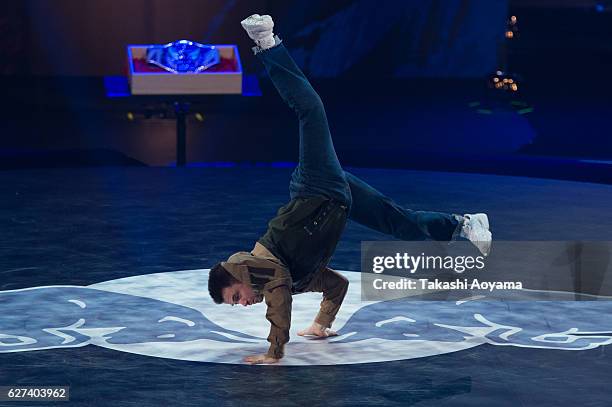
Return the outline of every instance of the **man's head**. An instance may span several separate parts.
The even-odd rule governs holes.
[[[208,287],[210,295],[215,303],[220,304],[225,303],[233,305],[240,304],[244,306],[248,306],[262,301],[262,297],[254,292],[252,288],[249,284],[243,283],[236,279],[219,263],[211,268],[209,275]]]

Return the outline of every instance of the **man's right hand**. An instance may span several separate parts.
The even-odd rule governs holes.
[[[336,332],[315,322],[313,322],[311,326],[305,329],[298,332],[298,336],[312,336],[322,338],[334,336],[338,335]]]
[[[256,355],[248,356],[244,358],[244,361],[249,364],[273,364],[278,363],[279,359],[270,357],[266,354],[262,354],[264,355]]]

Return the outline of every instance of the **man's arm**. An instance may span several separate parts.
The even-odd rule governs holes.
[[[284,346],[289,340],[289,333],[291,321],[291,317],[292,297],[289,289],[285,284],[264,291],[264,295],[267,307],[266,317],[271,324],[271,328],[268,338],[270,345],[267,356],[272,358],[279,359],[284,356]]]
[[[349,281],[345,277],[331,269],[325,267],[313,280],[305,291],[319,292],[323,292],[323,299],[320,306],[320,309],[312,325],[297,334],[301,336],[308,336],[312,335],[320,337],[332,336],[337,334],[329,330],[340,308],[348,290]]]
[[[320,310],[315,319],[315,322],[325,327],[329,328],[334,320],[340,308],[348,290],[349,281],[345,277],[333,270],[326,268],[322,273],[321,279],[319,281],[321,293],[323,291],[323,299],[320,305]]]
[[[284,355],[284,346],[289,340],[289,332],[291,320],[291,311],[292,299],[290,289],[290,279],[272,281],[264,287],[264,296],[267,307],[266,317],[271,324],[270,332],[268,338],[270,346],[267,354],[249,356],[244,359],[247,363],[254,364],[270,364],[278,362]]]

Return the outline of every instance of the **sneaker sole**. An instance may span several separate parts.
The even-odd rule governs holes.
[[[490,230],[489,222],[487,214],[483,213],[472,214],[471,217],[472,219],[476,220],[482,224],[486,230]]]

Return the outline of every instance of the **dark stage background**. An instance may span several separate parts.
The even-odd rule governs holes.
[[[507,16],[507,1],[459,0],[406,2],[402,1],[345,0],[339,1],[255,1],[137,0],[115,2],[111,8],[108,1],[80,1],[74,0],[44,1],[30,0],[6,6],[10,14],[1,24],[6,34],[2,40],[2,48],[11,50],[2,64],[2,73],[53,76],[98,76],[125,73],[125,45],[132,43],[166,43],[183,37],[205,43],[238,43],[245,52],[251,45],[238,22],[254,12],[273,14],[276,20],[276,31],[286,39],[296,59],[307,75],[314,77],[353,77],[361,80],[365,76],[402,77],[481,77],[496,69],[496,51],[501,41]],[[252,58],[245,58],[246,69],[259,69]]]
[[[306,1],[253,0],[249,1],[143,0],[114,1],[28,0],[0,5],[0,85],[4,91],[0,103],[0,168],[76,165],[136,161],[149,165],[172,165],[175,160],[175,125],[171,114],[150,113],[142,103],[106,98],[104,76],[126,74],[125,45],[137,43],[163,43],[184,37],[208,43],[236,43],[240,49],[245,73],[258,77],[263,96],[217,98],[197,107],[204,121],[188,118],[188,159],[190,163],[231,162],[266,163],[296,161],[295,119],[270,86],[257,60],[250,54],[251,43],[238,24],[241,19],[254,12],[273,14],[280,35],[325,101],[337,149],[343,164],[360,166],[421,168],[416,163],[427,161],[445,162],[449,170],[464,170],[473,160],[510,159],[526,155],[608,160],[612,157],[612,143],[607,135],[612,109],[609,94],[612,86],[605,78],[612,65],[609,37],[612,21],[609,1],[464,0],[380,1],[368,0]],[[488,90],[487,77],[501,66],[519,79],[519,92],[510,94]],[[504,36],[509,16],[518,15],[518,34],[510,41]],[[135,120],[126,119],[127,112],[134,112]]]

